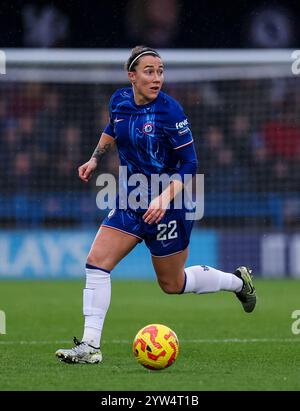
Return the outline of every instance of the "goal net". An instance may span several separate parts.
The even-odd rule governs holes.
[[[205,228],[238,230],[248,236],[257,229],[283,230],[292,229],[299,223],[300,198],[299,194],[300,168],[300,89],[299,75],[293,74],[291,52],[286,50],[216,51],[160,50],[165,64],[165,84],[163,89],[181,103],[190,122],[199,161],[199,173],[204,173],[205,195],[204,217],[194,225]],[[77,167],[89,159],[108,120],[108,101],[115,89],[129,85],[123,65],[128,56],[127,50],[96,50],[92,51],[66,50],[7,50],[6,75],[0,75],[0,175],[0,219],[2,226],[13,227],[79,226],[98,223],[108,212],[96,209],[96,181],[85,185],[77,176]],[[102,171],[117,176],[119,163],[117,153],[108,154],[102,163]],[[252,246],[252,236],[245,243],[245,248]]]

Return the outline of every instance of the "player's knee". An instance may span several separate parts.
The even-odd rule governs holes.
[[[160,286],[163,291],[168,294],[178,294],[180,293],[182,289],[182,285],[176,282],[172,281],[168,281],[158,280]]]
[[[105,268],[111,270],[112,268],[110,267],[109,261],[108,261],[104,258],[97,256],[97,254],[90,252],[87,258],[87,264],[93,265],[93,266]],[[108,267],[109,265],[109,268],[106,267]]]
[[[89,253],[88,258],[87,256],[87,261],[86,261],[88,264],[97,266],[97,265],[99,261],[93,253]]]

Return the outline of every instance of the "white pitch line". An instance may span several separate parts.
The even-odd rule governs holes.
[[[189,340],[183,339],[180,340],[181,343],[204,344],[233,343],[268,343],[272,342],[285,343],[300,343],[300,338],[250,338],[248,339],[230,338],[227,339],[193,339]],[[0,341],[0,345],[40,345],[63,344],[72,344],[71,340],[41,341],[36,340],[28,341],[21,341],[23,340],[15,341]],[[109,341],[104,339],[103,344],[131,344],[133,341],[125,340],[113,340]]]

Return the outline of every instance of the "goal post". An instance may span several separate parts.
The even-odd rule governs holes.
[[[126,81],[126,74],[123,69],[124,64],[130,52],[126,49],[95,49],[91,50],[69,49],[4,49],[8,69],[6,81],[11,79],[15,80],[63,82],[89,82],[118,83]],[[281,49],[269,50],[254,49],[248,50],[210,50],[163,49],[158,50],[164,61],[168,74],[168,81],[196,81],[226,79],[241,77],[279,77],[291,75],[292,64],[299,56],[292,50]]]

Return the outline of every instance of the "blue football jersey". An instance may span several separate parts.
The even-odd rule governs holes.
[[[193,139],[187,118],[180,104],[170,96],[161,91],[155,100],[145,105],[137,105],[134,100],[133,92],[132,88],[123,88],[116,91],[110,99],[109,110],[110,121],[103,132],[115,138],[120,160],[120,166],[127,166],[127,178],[134,174],[142,173],[149,180],[152,174],[161,174],[165,173],[169,175],[175,174],[180,165],[176,151],[183,147],[192,143]]]

